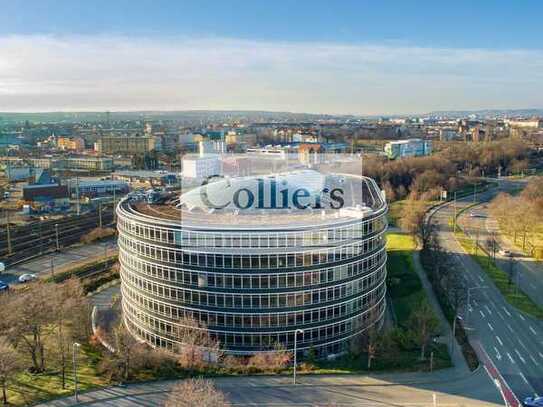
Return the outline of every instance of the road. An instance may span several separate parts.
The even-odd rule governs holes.
[[[543,307],[543,264],[530,257],[525,255],[500,234],[499,228],[496,220],[491,217],[486,204],[483,203],[474,207],[470,212],[473,216],[466,214],[460,217],[459,223],[472,237],[479,236],[479,243],[484,244],[490,236],[495,236],[500,249],[507,249],[514,255],[511,257],[505,257],[497,253],[496,258],[496,262],[503,270],[508,271],[513,270],[513,279],[519,286],[534,302]]]
[[[100,242],[65,248],[61,251],[42,255],[26,262],[11,266],[8,266],[5,272],[0,274],[0,280],[10,284],[16,283],[19,276],[26,273],[38,274],[38,276],[51,275],[52,272],[57,272],[68,267],[74,267],[78,265],[87,262],[91,259],[97,259],[101,257],[110,256],[116,249],[116,243],[112,241],[104,241]]]
[[[368,376],[350,375],[318,376],[299,376],[298,384],[294,386],[290,377],[276,376],[231,377],[215,379],[215,383],[227,396],[233,406],[267,406],[272,407],[289,406],[308,407],[312,406],[391,407],[426,407],[430,406],[447,407],[487,407],[503,405],[497,397],[497,393],[483,369],[460,379],[441,377],[442,381],[429,383],[427,374],[405,374]],[[161,406],[167,398],[174,381],[165,381],[97,390],[81,395],[80,402],[86,406],[114,406],[122,407],[145,406]],[[38,405],[42,407],[63,407],[76,405],[73,397],[53,401]],[[484,382],[482,386],[473,385]]]
[[[441,243],[454,257],[469,287],[487,287],[471,290],[471,307],[465,307],[462,316],[467,327],[470,341],[476,349],[486,368],[492,372],[494,367],[499,374],[503,389],[507,393],[509,388],[518,400],[530,395],[536,394],[543,395],[543,323],[523,314],[508,304],[493,283],[470,256],[466,254],[454,237],[448,223],[455,213],[454,204],[449,204],[436,210],[432,219],[438,224]],[[478,195],[477,200],[484,202],[490,200],[498,191],[491,190]],[[457,201],[456,206],[458,210],[473,203],[473,197],[468,197]],[[501,188],[507,189],[513,186],[505,182]]]

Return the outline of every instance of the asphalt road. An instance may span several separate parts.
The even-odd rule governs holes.
[[[503,405],[497,397],[497,393],[483,369],[461,379],[443,380],[439,382],[417,382],[422,376],[415,374],[377,375],[373,377],[353,375],[315,376],[299,376],[298,384],[294,386],[290,377],[259,376],[219,378],[215,380],[216,385],[225,393],[233,406],[264,406],[273,407],[288,406],[307,407],[311,406],[390,407],[487,407]],[[94,391],[81,395],[80,400],[81,404],[87,406],[117,406],[122,407],[145,406],[162,406],[175,382],[167,381],[108,388]],[[76,405],[73,397],[43,403],[40,407],[63,407]],[[484,383],[475,387],[474,383]]]
[[[506,239],[500,236],[498,224],[496,220],[491,217],[486,204],[482,204],[476,206],[466,214],[459,219],[459,224],[473,237],[479,236],[479,242],[486,247],[485,243],[491,235],[496,236],[499,248],[508,250],[512,253],[513,257],[506,257],[496,254],[496,261],[499,267],[505,271],[512,272],[513,279],[526,294],[536,303],[543,307],[543,264],[523,254],[519,249],[515,247]]]
[[[0,280],[10,284],[17,284],[19,276],[26,273],[41,275],[49,275],[53,272],[66,267],[71,264],[76,264],[84,261],[89,258],[96,258],[103,255],[111,255],[116,248],[116,243],[112,241],[101,242],[69,247],[64,249],[60,252],[56,252],[42,255],[26,262],[8,267],[5,272],[0,274]]]
[[[543,322],[534,319],[520,312],[508,304],[493,283],[473,260],[464,251],[454,237],[448,225],[454,214],[454,204],[449,204],[436,211],[432,219],[438,224],[442,244],[454,257],[469,287],[487,287],[471,290],[471,307],[464,309],[462,315],[469,330],[468,334],[486,368],[492,371],[495,367],[501,376],[506,392],[510,389],[519,400],[534,394],[543,395]],[[476,199],[480,201],[486,201],[492,198],[498,191],[492,190],[479,195]],[[457,210],[473,203],[473,196],[457,201]],[[501,189],[511,188],[511,184],[505,182]]]

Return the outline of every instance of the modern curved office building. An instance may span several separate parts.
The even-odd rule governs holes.
[[[312,348],[321,356],[344,351],[351,337],[361,334],[371,326],[380,326],[385,312],[386,266],[385,238],[387,205],[380,190],[371,178],[342,174],[321,174],[311,169],[268,176],[219,179],[185,192],[173,203],[155,205],[125,198],[117,207],[121,272],[123,316],[128,329],[136,336],[155,346],[173,349],[180,345],[176,327],[187,317],[193,318],[208,329],[227,353],[243,355],[272,349],[277,342],[292,350],[296,339],[300,352]]]

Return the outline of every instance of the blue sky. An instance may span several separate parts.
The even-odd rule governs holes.
[[[239,1],[117,1],[11,0],[0,3],[0,111],[46,110],[223,109],[255,109],[364,114],[411,113],[440,109],[511,108],[543,107],[539,100],[543,90],[542,1]]]

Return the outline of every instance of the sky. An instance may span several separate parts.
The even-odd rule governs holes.
[[[437,110],[459,110],[525,108],[543,108],[543,26],[540,22],[543,5],[539,0],[478,1],[319,1],[267,1],[97,0],[85,2],[58,0],[0,0],[0,111],[56,111],[183,110],[198,109],[221,110],[262,110],[361,115],[422,113]]]

